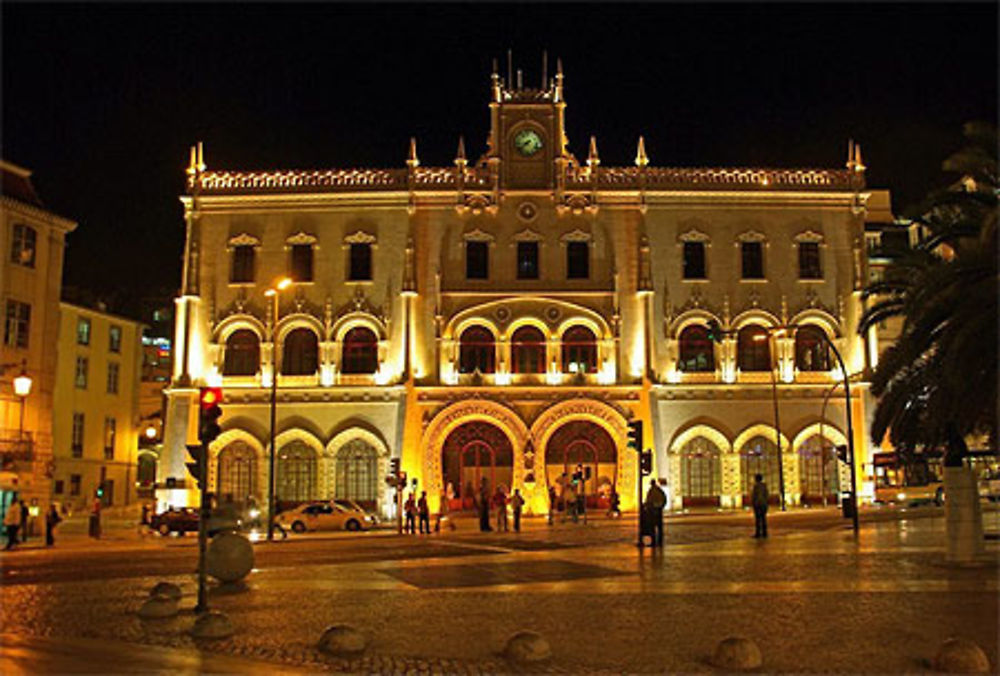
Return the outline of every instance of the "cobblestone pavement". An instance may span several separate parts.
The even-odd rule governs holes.
[[[918,518],[865,523],[857,540],[843,525],[784,530],[766,542],[746,537],[746,526],[708,519],[670,526],[671,541],[662,553],[636,549],[626,529],[596,523],[591,530],[531,528],[523,537],[461,532],[438,537],[435,551],[450,550],[447,556],[385,557],[303,565],[258,565],[244,593],[212,596],[212,607],[228,613],[238,630],[233,638],[215,642],[196,641],[186,634],[193,622],[194,580],[192,575],[87,580],[87,569],[79,569],[80,580],[6,585],[0,591],[3,608],[0,633],[60,644],[66,639],[103,642],[114,657],[122,642],[175,649],[162,655],[198,670],[227,670],[197,661],[199,653],[250,660],[265,670],[338,671],[356,673],[494,673],[514,670],[499,655],[506,638],[521,628],[537,631],[549,640],[554,654],[546,672],[709,672],[708,658],[718,640],[736,634],[754,639],[762,648],[765,672],[911,673],[924,670],[942,640],[955,634],[978,642],[996,666],[998,645],[998,553],[996,543],[989,543],[990,560],[980,567],[956,568],[943,564],[943,518],[931,511]],[[366,656],[353,662],[328,658],[314,647],[324,628],[335,622],[351,622],[372,639]],[[168,620],[142,621],[134,614],[151,586],[160,579],[175,581],[185,590],[181,614]],[[87,661],[107,671],[129,671],[127,654],[103,664]],[[405,546],[405,541],[386,536],[380,549]],[[0,671],[9,672],[11,649],[5,649]]]

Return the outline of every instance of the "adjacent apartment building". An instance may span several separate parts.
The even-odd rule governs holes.
[[[87,508],[97,496],[107,508],[126,508],[136,502],[140,414],[140,381],[142,358],[142,324],[100,311],[61,302],[53,427],[53,468],[50,498],[74,509]]]
[[[30,170],[1,160],[2,192],[0,199],[0,227],[3,249],[0,253],[0,298],[5,318],[0,356],[0,491],[0,512],[16,497],[27,500],[38,533],[41,516],[48,505],[50,481],[54,467],[52,422],[56,379],[56,346],[59,329],[59,305],[66,234],[74,230],[78,224],[47,209],[32,184]],[[20,382],[31,385],[19,394],[14,389],[14,380],[22,375],[31,380]]]

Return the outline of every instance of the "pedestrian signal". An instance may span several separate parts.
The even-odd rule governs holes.
[[[206,447],[220,435],[221,431],[218,421],[222,414],[220,404],[222,400],[222,388],[212,387],[204,387],[200,389],[199,402],[199,441]]]
[[[641,453],[641,474],[644,476],[652,474],[652,452],[648,450]]]
[[[189,472],[199,486],[204,480],[204,469],[206,466],[204,455],[205,446],[201,444],[189,444],[186,446],[191,462],[186,463]]]
[[[635,420],[628,423],[627,443],[628,447],[638,452],[641,451],[643,436],[643,422],[640,420]]]

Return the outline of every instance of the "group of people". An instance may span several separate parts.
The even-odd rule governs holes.
[[[405,518],[404,529],[404,533],[412,534],[416,534],[415,522],[419,522],[419,534],[430,534],[430,512],[427,498],[426,491],[422,491],[419,500],[415,500],[412,491],[408,496],[403,508]]]
[[[3,524],[6,531],[7,542],[4,549],[9,551],[19,544],[27,543],[31,525],[29,520],[30,512],[28,505],[22,500],[12,500],[7,509],[3,519]],[[54,537],[54,528],[63,520],[55,504],[51,504],[45,516],[45,540],[46,546],[53,546],[55,542]]]
[[[493,528],[490,523],[491,510],[496,516],[496,531],[501,532],[506,532],[510,530],[508,514],[508,506],[513,517],[513,530],[518,533],[521,529],[521,518],[525,501],[519,489],[515,489],[512,495],[508,495],[502,486],[498,486],[494,492],[490,494],[487,478],[483,477],[476,504],[479,515],[481,532],[491,532]]]

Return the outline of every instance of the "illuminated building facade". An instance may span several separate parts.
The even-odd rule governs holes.
[[[834,341],[852,373],[866,370],[866,348],[856,333],[866,272],[865,237],[866,191],[860,150],[852,145],[846,169],[669,168],[652,166],[639,137],[634,167],[602,167],[594,139],[583,162],[569,152],[564,120],[563,75],[560,69],[537,90],[491,75],[488,149],[470,162],[460,141],[453,167],[423,167],[413,141],[404,168],[241,172],[207,169],[200,147],[193,149],[185,205],[187,237],[182,295],[177,300],[174,368],[158,482],[161,502],[185,500],[185,441],[190,433],[197,385],[224,387],[223,433],[211,449],[210,483],[222,496],[266,495],[270,428],[270,385],[277,375],[277,493],[279,502],[349,496],[389,513],[392,495],[383,480],[393,457],[437,506],[442,496],[465,508],[480,480],[520,489],[532,512],[547,509],[548,488],[579,463],[591,468],[586,490],[591,504],[602,505],[614,488],[626,509],[635,506],[637,455],[624,447],[628,420],[645,420],[645,445],[655,452],[654,475],[666,484],[673,509],[696,505],[736,508],[744,504],[753,473],[760,471],[777,494],[778,442],[788,503],[821,502],[849,483],[831,448],[846,443],[843,395],[823,399],[841,375],[820,334]],[[859,466],[868,453],[866,385],[858,381],[853,413]],[[295,280],[274,305],[264,292],[284,275]],[[776,438],[771,364],[776,374],[781,436]]]

